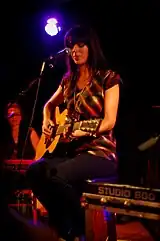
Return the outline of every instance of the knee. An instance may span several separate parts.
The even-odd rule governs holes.
[[[29,166],[26,172],[26,176],[28,181],[32,183],[33,182],[40,182],[46,175],[46,166],[44,161],[42,160],[38,161],[37,161],[33,163],[30,165]]]

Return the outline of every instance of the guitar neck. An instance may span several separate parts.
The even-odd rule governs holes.
[[[97,129],[101,120],[102,119],[95,119],[93,120],[86,120],[78,122],[74,122],[73,125],[73,128],[72,126],[72,124],[66,124],[62,126],[63,125],[60,125],[58,126],[56,131],[56,135],[60,135],[63,134],[63,133],[65,129],[65,128],[69,127],[72,127],[72,129],[73,133],[75,130],[81,130],[87,132],[96,132]]]
[[[63,134],[63,133],[65,129],[65,128],[70,127],[71,127],[71,124],[67,124],[63,125],[64,126],[60,125],[58,126],[56,131],[56,135],[60,135]],[[80,128],[80,126],[81,122],[75,122],[73,125],[72,129],[73,133],[75,130],[79,130]]]

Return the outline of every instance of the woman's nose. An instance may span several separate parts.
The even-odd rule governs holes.
[[[76,45],[75,45],[72,50],[72,54],[76,54],[79,50],[79,47]]]

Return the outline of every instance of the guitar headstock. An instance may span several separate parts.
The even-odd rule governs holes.
[[[97,129],[101,120],[102,119],[93,119],[89,120],[85,120],[81,122],[80,126],[80,130],[87,132],[91,132],[92,133],[96,132]]]

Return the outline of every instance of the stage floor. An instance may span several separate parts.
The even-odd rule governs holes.
[[[157,240],[153,238],[148,230],[144,224],[143,226],[143,223],[139,221],[139,219],[138,218],[131,221],[130,220],[122,223],[121,224],[117,223],[116,225],[117,235],[117,241],[154,241]],[[47,215],[42,215],[44,216],[38,215],[38,220],[36,221],[40,221],[42,223],[46,224],[48,223],[48,219]],[[20,215],[22,210],[20,211],[17,210]],[[103,241],[101,240],[95,240],[98,241]],[[159,239],[156,241],[160,240],[160,237]],[[100,228],[98,227],[97,227],[98,229]],[[106,241],[108,240],[103,240]],[[31,219],[31,216],[30,217]],[[154,223],[153,224],[154,226]],[[102,229],[101,230],[102,232]]]
[[[117,235],[118,241],[122,240],[129,241],[154,241],[150,234],[142,224],[141,222],[137,221],[132,221],[134,222],[130,222],[123,224],[117,224],[116,227],[117,231]]]

